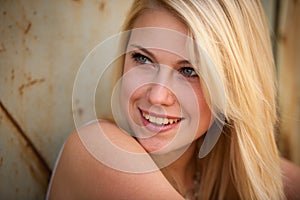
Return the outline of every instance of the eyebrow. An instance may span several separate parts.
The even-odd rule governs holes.
[[[129,45],[136,48],[137,48],[147,54],[150,55],[150,56],[155,58],[154,54],[145,48],[139,45],[133,44]]]
[[[135,44],[130,44],[129,46],[135,47],[136,48],[142,51],[150,56],[154,58],[156,58],[154,54],[145,48],[139,45]],[[177,62],[175,63],[181,65],[185,64],[190,65],[191,65],[191,62],[187,60],[183,59],[185,60],[181,60]]]

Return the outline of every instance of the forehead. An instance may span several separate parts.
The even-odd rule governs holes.
[[[128,46],[133,45],[132,44],[141,46],[144,48],[150,48],[163,50],[174,53],[181,56],[181,57],[188,58],[188,52],[189,46],[192,41],[190,37],[188,37],[188,30],[186,25],[182,23],[179,19],[167,11],[165,10],[153,10],[155,9],[145,11],[137,18],[134,24],[129,41]]]
[[[178,17],[174,16],[174,14],[173,14],[168,11],[164,9],[150,9],[146,10],[136,19],[134,24],[134,28],[153,27],[163,28],[170,29],[183,34],[186,35],[188,34],[188,30],[186,25],[180,21]]]

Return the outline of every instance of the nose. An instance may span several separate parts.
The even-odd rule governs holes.
[[[175,102],[175,98],[176,98],[170,90],[166,87],[159,84],[154,84],[150,86],[147,92],[147,97],[149,102],[153,105],[157,104],[160,105],[169,106],[174,104]]]

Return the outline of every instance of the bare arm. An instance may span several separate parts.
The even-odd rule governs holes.
[[[289,161],[285,159],[281,159],[281,166],[283,173],[284,179],[283,177],[284,187],[285,193],[288,200],[300,200],[300,168],[294,164]]]
[[[138,174],[122,172],[111,168],[98,161],[87,151],[77,133],[73,133],[69,138],[66,143],[53,178],[53,182],[50,192],[50,199],[133,199],[183,199],[167,181],[159,170],[154,172]],[[105,130],[114,132],[113,133],[112,141],[121,147],[134,152],[141,152],[145,150],[131,137],[122,133],[118,128],[111,124],[104,122]],[[96,125],[89,125],[90,127],[84,130],[83,130],[87,135],[97,130],[92,126]]]

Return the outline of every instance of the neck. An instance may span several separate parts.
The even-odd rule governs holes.
[[[196,146],[196,142],[193,142],[183,154],[175,161],[173,163],[162,169],[162,171],[165,176],[172,185],[178,190],[181,194],[185,194],[187,190],[188,190],[194,187],[194,181],[193,179],[196,172],[196,163],[195,154]]]

